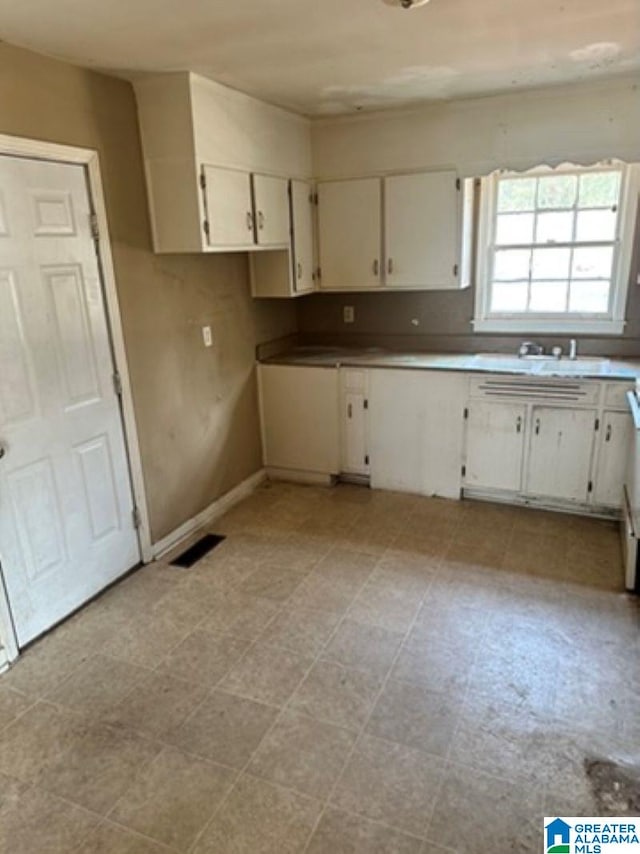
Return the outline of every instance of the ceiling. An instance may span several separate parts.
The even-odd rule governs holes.
[[[605,77],[640,70],[640,0],[431,0],[427,5],[407,11],[386,5],[380,0],[117,0],[0,0],[0,39],[83,65],[130,77],[141,71],[192,70],[266,100],[312,116],[393,107],[436,99],[449,99]]]

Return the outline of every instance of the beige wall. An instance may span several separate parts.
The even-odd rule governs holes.
[[[211,256],[156,256],[152,254],[134,94],[129,83],[0,44],[0,132],[99,150],[118,287],[138,425],[153,538],[161,538],[262,466],[254,364],[254,345],[295,331],[295,308],[290,302],[253,301],[250,297],[246,254]],[[212,324],[216,345],[210,350],[202,346],[200,325]]]

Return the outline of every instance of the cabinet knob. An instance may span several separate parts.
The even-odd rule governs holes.
[[[262,211],[258,211],[258,227],[261,231],[264,227],[264,215]]]
[[[302,277],[302,266],[300,262],[298,262],[297,267],[297,273],[298,279],[301,279]]]
[[[390,275],[393,271],[394,265],[393,260],[391,257],[388,259],[387,266],[387,271]]]
[[[538,418],[536,418],[535,425],[535,434],[538,435],[539,435],[540,431],[540,419]]]
[[[373,263],[373,272],[376,277],[379,275],[379,263],[378,259],[375,259]]]
[[[520,433],[522,428],[522,418],[520,415],[517,419],[516,424],[516,429],[517,433]]]
[[[252,214],[251,212],[247,212],[246,217],[247,226],[248,230],[252,230],[253,228],[253,219]]]
[[[347,415],[350,420],[352,417],[352,405],[353,404],[349,403],[347,409]]]
[[[605,441],[608,442],[611,440],[612,434],[612,425],[608,423],[605,437]]]

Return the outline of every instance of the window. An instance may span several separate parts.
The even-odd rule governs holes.
[[[634,166],[609,164],[586,168],[542,168],[523,173],[499,173],[482,180],[478,240],[476,315],[474,325],[475,331],[536,332],[594,332],[617,334],[622,333],[637,201],[637,176]]]

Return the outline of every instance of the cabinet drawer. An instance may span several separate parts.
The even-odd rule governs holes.
[[[628,391],[633,389],[635,385],[622,381],[617,382],[611,382],[606,384],[604,396],[604,409],[615,409],[628,410],[628,405],[626,395]]]
[[[528,376],[485,375],[481,377],[472,377],[470,381],[470,397],[498,400],[547,401],[582,406],[597,406],[599,394],[599,383],[562,378],[553,379]]]

